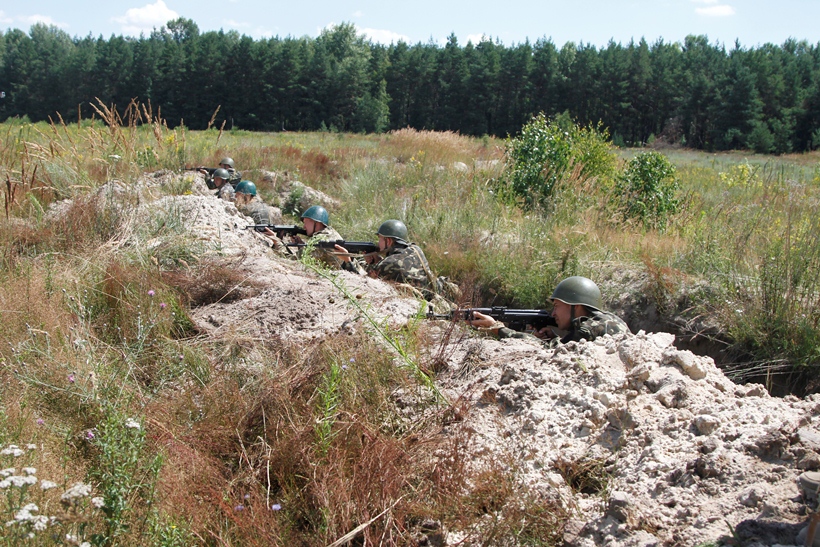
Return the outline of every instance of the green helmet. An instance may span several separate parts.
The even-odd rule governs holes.
[[[406,225],[400,220],[391,219],[382,223],[377,232],[377,235],[391,238],[401,243],[407,243],[408,231]]]
[[[213,174],[213,178],[221,178],[226,181],[230,178],[230,174],[227,170],[223,168],[220,168],[215,170]]]
[[[300,219],[309,218],[324,225],[329,227],[329,215],[327,210],[323,207],[318,205],[315,205],[310,207],[302,213]]]
[[[601,292],[597,285],[591,280],[585,277],[577,276],[572,276],[560,282],[556,287],[549,301],[559,300],[567,304],[572,305],[581,304],[591,309],[600,311],[603,306]]]
[[[219,164],[221,165],[225,164],[229,166],[230,168],[234,168],[234,161],[231,157],[226,157],[221,160]]]
[[[242,180],[236,185],[235,190],[236,193],[241,193],[248,194],[252,196],[257,196],[257,190],[256,186],[253,182],[246,180]]]

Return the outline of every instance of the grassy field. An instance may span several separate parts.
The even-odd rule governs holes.
[[[445,447],[450,466],[434,466],[429,457],[434,442],[394,424],[385,408],[393,385],[415,385],[364,337],[353,344],[324,341],[309,354],[273,342],[252,349],[279,366],[261,375],[230,373],[227,366],[251,351],[240,343],[196,337],[174,267],[182,260],[199,274],[186,282],[231,278],[222,266],[197,262],[197,252],[184,244],[161,249],[162,257],[117,244],[121,226],[116,207],[95,208],[88,196],[107,180],[133,185],[144,172],[214,164],[228,154],[246,178],[257,182],[262,196],[273,201],[276,189],[262,179],[265,170],[285,174],[341,200],[331,215],[333,226],[348,239],[371,240],[381,220],[400,217],[425,250],[435,271],[458,281],[469,303],[542,307],[557,281],[572,274],[612,280],[626,270],[644,282],[622,288],[660,312],[661,320],[709,318],[714,326],[709,335],[728,343],[745,361],[738,375],[797,374],[802,385],[815,385],[820,345],[820,245],[820,154],[771,157],[666,150],[676,168],[682,207],[661,232],[613,215],[611,181],[568,176],[557,186],[549,214],[522,208],[504,192],[504,141],[404,130],[385,135],[173,131],[136,104],[124,120],[100,107],[102,121],[47,125],[9,121],[0,126],[0,171],[4,201],[0,298],[0,466],[40,480],[37,487],[9,489],[0,513],[6,523],[30,502],[60,517],[60,525],[40,534],[36,519],[20,519],[0,545],[96,544],[215,545],[290,544],[325,545],[374,516],[388,502],[401,523],[377,523],[365,533],[393,544],[407,544],[408,527],[430,517],[504,541],[551,545],[566,514],[521,488],[503,462],[479,476],[464,476],[462,438]],[[59,221],[46,221],[49,205],[67,198],[75,200]],[[352,413],[344,428],[332,427],[337,408]],[[614,151],[619,169],[640,151]],[[356,361],[356,377],[338,375],[342,362]],[[144,241],[173,226],[145,226]],[[495,504],[495,521],[486,524],[487,500]],[[82,481],[94,486],[90,493],[68,487]],[[446,408],[435,419],[450,419]],[[474,494],[462,495],[468,481]]]

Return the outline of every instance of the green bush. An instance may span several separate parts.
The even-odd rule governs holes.
[[[506,148],[507,172],[505,176],[506,188],[513,198],[522,200],[526,208],[540,207],[547,208],[557,185],[568,179],[586,180],[596,178],[609,182],[615,171],[616,159],[606,130],[596,127],[580,127],[564,116],[549,120],[542,112],[524,126],[519,136],[508,140]]]
[[[614,197],[615,204],[625,220],[635,219],[639,221],[648,229],[664,230],[670,217],[681,209],[681,200],[677,196],[679,188],[676,177],[676,168],[665,155],[651,151],[639,154],[629,161],[624,171],[618,178],[615,186]]]

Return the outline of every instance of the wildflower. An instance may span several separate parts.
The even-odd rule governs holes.
[[[72,503],[81,498],[88,496],[91,491],[91,486],[78,481],[64,493],[62,495],[60,500],[64,503]]]
[[[40,418],[39,417],[36,421],[37,425],[41,425],[40,426],[44,425],[45,422],[44,419]]]
[[[68,375],[68,379],[69,383],[74,383],[75,381],[75,377],[73,373],[72,373]]]
[[[95,437],[95,435],[92,430],[88,430],[86,433],[86,438],[89,440],[93,440]]]
[[[33,529],[36,531],[44,531],[49,523],[49,518],[46,516],[40,515],[32,518],[31,521],[33,524]]]
[[[93,504],[96,508],[100,509],[105,506],[104,498],[99,496],[91,499],[92,506]]]
[[[243,496],[245,500],[250,499],[250,494],[246,494]]]
[[[55,488],[59,485],[51,481],[47,480],[42,480],[40,483],[40,488],[43,490],[47,490]]]
[[[35,450],[37,448],[35,444],[30,444],[32,443],[28,444],[27,443],[26,448],[29,450]]]
[[[280,504],[276,503],[272,505],[271,506],[271,510],[275,511],[279,511],[283,508],[282,507]]]
[[[0,482],[0,488],[6,488],[9,486],[14,486],[20,488],[26,486],[35,484],[37,482],[37,478],[33,476],[21,476],[13,475]]]
[[[235,511],[243,511],[245,509],[244,505],[240,504],[235,507]]]
[[[0,475],[4,477],[7,477],[11,475],[15,474],[16,470],[15,468],[8,468],[6,469],[0,470]]]
[[[138,422],[132,418],[128,418],[125,423],[125,427],[128,428],[137,429],[139,430],[141,426],[140,426],[139,422]]]
[[[149,290],[147,293],[149,297],[151,297],[155,296],[155,291],[153,290]]]
[[[0,450],[0,455],[10,455],[16,457],[23,455],[25,452],[16,445],[9,445],[9,447],[2,450]]]
[[[22,468],[22,471],[28,475],[35,475],[37,471],[36,468],[32,467],[26,467]]]
[[[342,365],[341,368],[343,370],[347,370],[348,368],[348,366],[346,365]]]
[[[355,363],[355,359],[356,358],[352,357],[349,359],[350,363]]]
[[[165,302],[163,302],[159,304],[160,309],[165,309],[167,305]]]

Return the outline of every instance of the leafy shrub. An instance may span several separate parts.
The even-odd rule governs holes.
[[[678,187],[675,167],[665,155],[651,151],[639,154],[629,161],[623,173],[618,177],[615,187],[614,200],[624,219],[635,219],[641,222],[646,228],[664,230],[669,218],[680,210],[681,200],[677,197]]]
[[[523,127],[520,136],[510,139],[506,145],[507,165],[507,187],[513,198],[522,199],[527,208],[548,206],[556,186],[566,179],[572,177],[582,179],[597,178],[607,180],[615,173],[615,156],[608,140],[608,132],[598,127],[581,127],[565,118],[548,119],[542,112]]]

